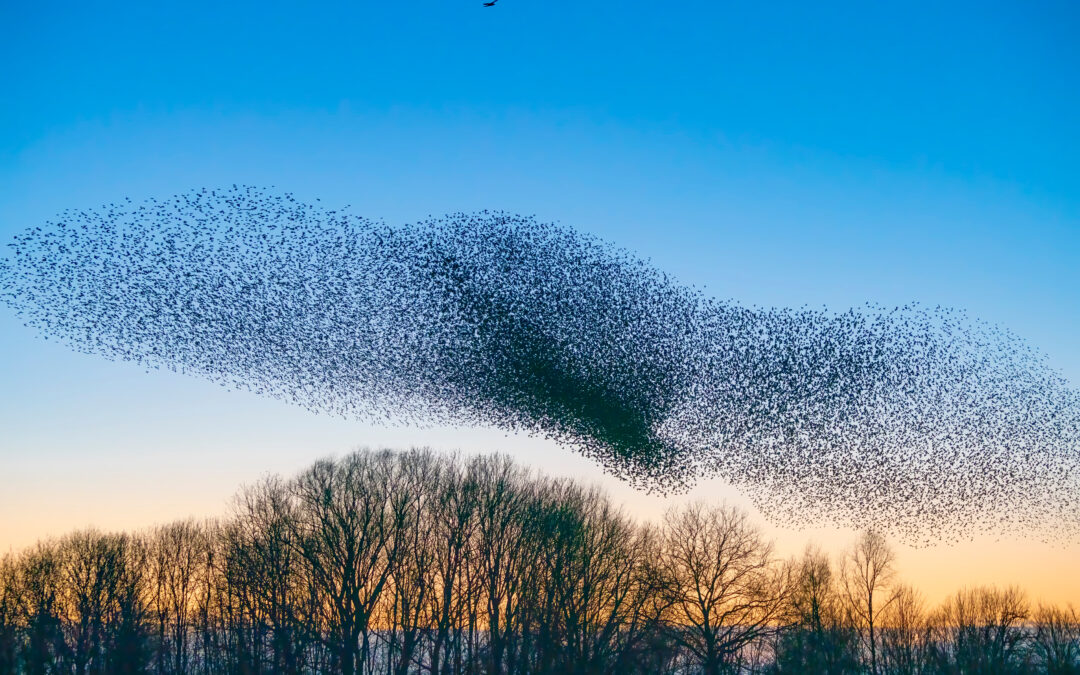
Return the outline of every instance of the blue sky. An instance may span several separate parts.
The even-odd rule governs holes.
[[[627,247],[684,281],[749,304],[830,306],[917,301],[961,307],[1030,339],[1072,382],[1080,384],[1080,40],[1080,10],[1075,3],[773,3],[504,0],[486,10],[478,0],[345,3],[0,3],[0,241],[70,208],[234,183],[272,185],[396,223],[457,210],[506,209],[558,221]],[[47,527],[82,525],[71,505],[47,490],[43,473],[63,464],[73,480],[127,471],[138,481],[165,470],[182,486],[201,479],[214,508],[236,483],[363,442],[427,442],[430,437],[311,418],[304,412],[171,375],[100,362],[35,338],[5,307],[0,312],[0,462],[12,468],[0,482],[0,521],[12,522],[36,493],[57,512]],[[548,448],[527,456],[553,471],[576,460]],[[201,476],[191,455],[217,458],[216,482]],[[159,515],[193,507],[160,491]],[[22,541],[26,533],[9,528],[0,541]]]

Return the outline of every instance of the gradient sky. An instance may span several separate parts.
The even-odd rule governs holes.
[[[505,209],[562,222],[629,248],[681,280],[748,304],[844,308],[866,301],[952,305],[1009,328],[1038,346],[1064,375],[1080,387],[1080,14],[1077,3],[772,3],[503,0],[487,10],[476,0],[316,3],[28,3],[0,1],[0,242],[67,209],[235,183],[269,185],[395,223],[458,210]],[[565,449],[488,430],[381,429],[324,417],[205,382],[80,355],[38,338],[0,307],[0,552],[77,527],[133,528],[178,517],[222,514],[236,486],[270,471],[293,472],[317,457],[363,445],[427,445],[476,451],[504,449],[543,470],[602,482],[636,516],[654,517],[673,501],[633,493]],[[1080,544],[1065,547],[982,536],[972,543],[916,551],[899,545],[901,572],[934,599],[968,583],[1020,583],[1038,597],[1080,600]],[[852,535],[832,528],[798,532],[765,524],[787,554],[813,539],[832,551]],[[690,497],[741,499],[715,481]]]

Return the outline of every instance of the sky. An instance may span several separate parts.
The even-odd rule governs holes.
[[[679,280],[748,305],[845,308],[864,303],[949,305],[1006,327],[1038,347],[1068,380],[1080,387],[1080,76],[1080,8],[1072,2],[767,3],[501,0],[491,9],[474,0],[323,3],[26,3],[0,2],[0,244],[65,210],[236,183],[269,186],[395,224],[449,212],[499,208],[562,223],[631,250]],[[37,336],[0,306],[0,552],[81,527],[136,528],[181,517],[223,515],[236,488],[269,472],[293,473],[319,457],[361,447],[426,445],[469,452],[504,450],[542,471],[601,483],[632,515],[653,519],[680,499],[746,500],[717,480],[677,499],[637,493],[560,446],[486,429],[379,428],[323,416],[191,378],[77,354]],[[973,542],[917,550],[898,544],[900,573],[934,600],[969,583],[1020,583],[1037,598],[1080,602],[1080,547],[980,536]],[[855,535],[832,527],[793,531],[754,514],[783,554],[796,554],[810,540],[836,552]]]

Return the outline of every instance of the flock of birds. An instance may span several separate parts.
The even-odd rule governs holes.
[[[679,491],[705,476],[719,476],[746,493],[767,516],[790,525],[832,524],[882,528],[910,543],[952,540],[986,530],[1073,539],[1080,527],[1080,396],[1034,349],[1013,334],[944,308],[866,306],[841,313],[805,309],[757,308],[711,298],[676,282],[634,255],[564,227],[500,212],[454,214],[398,228],[254,187],[235,187],[71,212],[14,238],[11,255],[0,262],[0,294],[27,324],[82,351],[192,374],[302,405],[313,411],[388,423],[477,425],[549,437],[594,459],[611,473],[648,490]]]

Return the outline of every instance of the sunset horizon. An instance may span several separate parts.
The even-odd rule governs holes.
[[[454,2],[0,7],[0,672],[1080,673],[1080,617],[1060,618],[1075,670],[1052,670],[1040,605],[1080,610],[1080,12],[1070,2],[904,6]],[[333,576],[318,537],[331,537],[312,485],[376,510],[401,510],[369,553],[385,565],[374,594],[332,614]],[[743,539],[756,613],[715,624],[687,609],[678,546],[715,530]],[[72,635],[78,583],[54,586],[67,608],[33,607],[42,569],[90,574],[89,550],[123,560],[129,603],[92,648]],[[200,644],[167,627],[149,552],[168,547],[206,556]],[[963,664],[964,603],[998,605],[1016,648],[992,666]],[[593,564],[580,541],[611,539],[596,560],[621,571],[610,582],[614,599],[590,609],[611,623],[605,629],[571,623],[582,582],[565,570]],[[459,550],[395,538],[444,533],[476,548],[453,582],[454,616],[421,589]],[[512,544],[521,557],[503,582],[535,586],[518,616],[501,588],[475,586],[481,558]],[[495,525],[470,510],[454,528],[448,506],[484,496],[519,505],[506,512],[504,538],[476,534]],[[881,579],[861,605],[850,591],[856,549],[877,557]],[[250,551],[273,550],[295,586],[277,591]],[[491,620],[510,621],[505,643],[473,626],[486,602]],[[713,633],[736,625],[770,625],[717,648]],[[880,636],[874,605],[889,607],[889,620],[906,624]],[[396,637],[368,634],[377,613]],[[267,607],[243,604],[260,593],[280,593]]]

